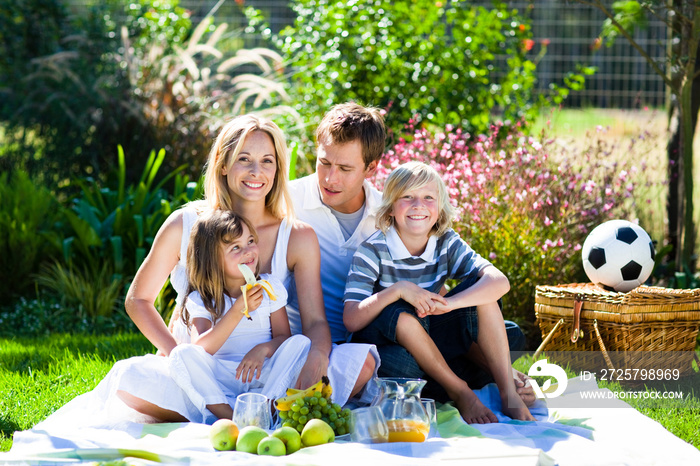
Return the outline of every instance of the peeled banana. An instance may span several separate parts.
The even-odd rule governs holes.
[[[277,299],[272,286],[267,280],[257,280],[254,274],[246,264],[238,264],[239,269],[243,275],[244,279],[246,280],[246,284],[241,287],[242,294],[244,301],[244,308],[241,312],[246,316],[248,320],[252,320],[248,310],[248,307],[246,291],[256,285],[260,285],[265,290],[272,301],[276,301]]]
[[[325,395],[326,391],[329,395],[333,392],[330,388],[330,381],[327,376],[323,376],[317,383],[305,389],[301,390],[291,388],[287,389],[287,396],[275,400],[275,406],[278,411],[288,411],[291,409],[291,405],[297,400],[307,397],[313,396],[316,391],[318,391]]]

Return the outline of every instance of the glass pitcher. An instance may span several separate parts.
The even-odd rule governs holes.
[[[423,442],[427,437],[430,428],[428,415],[421,403],[420,393],[426,382],[422,379],[400,378],[378,378],[380,394],[373,404],[380,407],[386,419],[389,432],[389,442]]]

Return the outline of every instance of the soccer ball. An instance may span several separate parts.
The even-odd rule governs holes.
[[[645,282],[651,274],[654,267],[655,249],[651,239],[644,229],[634,223],[624,220],[612,220],[601,224],[592,230],[584,242],[582,249],[583,269],[591,281],[610,291],[627,292],[635,288]]]

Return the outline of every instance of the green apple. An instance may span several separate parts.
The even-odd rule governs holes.
[[[301,433],[301,438],[303,445],[308,447],[318,445],[334,442],[335,438],[334,432],[330,425],[320,419],[312,419],[305,425]]]
[[[283,426],[274,431],[271,435],[281,440],[285,444],[286,448],[286,453],[289,454],[295,453],[296,451],[300,450],[301,446],[301,437],[299,433],[296,429],[289,426]]]
[[[237,426],[231,419],[218,419],[211,427],[209,433],[210,442],[215,449],[221,451],[230,450],[234,450],[236,445],[237,439],[239,435],[239,431]]]
[[[284,456],[286,453],[286,448],[284,443],[280,438],[269,436],[262,439],[259,443],[257,447],[257,455],[278,456]]]
[[[240,451],[255,454],[257,453],[258,445],[262,439],[268,436],[268,433],[262,428],[255,426],[247,426],[240,430],[237,442],[237,451]]]

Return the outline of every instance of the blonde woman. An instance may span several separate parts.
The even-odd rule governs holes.
[[[191,204],[173,213],[165,222],[157,234],[149,254],[139,269],[126,297],[126,310],[139,329],[156,347],[160,354],[167,355],[180,343],[189,341],[189,333],[176,312],[168,328],[155,307],[155,300],[169,276],[172,285],[178,294],[177,309],[181,307],[187,289],[186,256],[189,233],[199,214],[208,210],[230,210],[246,218],[257,232],[260,246],[259,255],[260,272],[273,274],[287,287],[293,282],[297,293],[303,334],[312,341],[308,356],[297,382],[298,387],[310,386],[328,373],[331,338],[324,308],[320,274],[320,253],[316,233],[306,224],[294,219],[287,186],[289,160],[284,135],[273,122],[253,115],[243,115],[228,122],[220,132],[209,154],[205,175],[205,200]],[[341,404],[363,387],[367,380],[336,381],[334,388],[335,401]],[[127,403],[141,412],[140,401],[126,398]],[[357,355],[359,368],[365,363],[366,355]],[[352,370],[354,360],[344,361]]]

